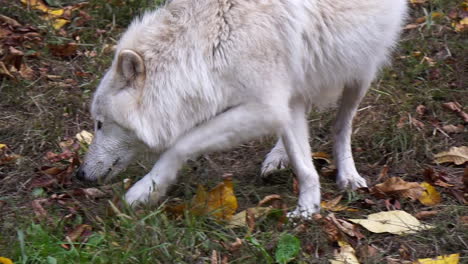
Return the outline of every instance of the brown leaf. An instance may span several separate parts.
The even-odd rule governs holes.
[[[240,238],[236,238],[236,241],[229,244],[227,250],[231,252],[234,252],[239,250],[243,243],[241,239]]]
[[[439,163],[453,163],[457,165],[461,165],[467,162],[468,162],[468,147],[466,146],[462,146],[460,147],[452,147],[447,151],[441,152],[439,153],[434,155],[434,162]]]
[[[342,235],[339,230],[337,226],[334,224],[332,220],[322,216],[323,215],[317,214],[315,214],[311,217],[321,225],[323,231],[324,231],[327,236],[328,240],[332,242],[335,242],[342,239]]]
[[[380,172],[378,178],[377,176],[376,182],[381,182],[379,181],[387,180],[388,178],[388,172],[389,168],[388,165],[384,165],[381,171]]]
[[[273,195],[269,195],[264,197],[258,204],[259,207],[266,206],[267,204],[272,202],[273,201],[278,200],[282,200],[282,197],[280,195],[274,194]]]
[[[427,110],[425,106],[423,105],[418,105],[416,108],[416,112],[420,117],[424,115],[425,115],[425,114]]]
[[[462,111],[462,106],[457,102],[446,102],[448,103],[443,103],[442,106],[447,109],[454,112],[458,112]]]
[[[2,165],[14,162],[15,161],[20,158],[20,156],[16,154],[15,154],[9,149],[7,145],[3,144],[0,143],[0,165]]]
[[[218,254],[216,250],[212,250],[211,260],[211,264],[218,264]]]
[[[468,122],[468,114],[463,111],[462,108],[461,104],[457,102],[449,102],[442,104],[444,108],[445,108],[456,113],[462,118],[464,122]]]
[[[433,211],[421,211],[415,214],[415,217],[418,219],[425,219],[430,218],[438,214],[440,212],[436,210]]]
[[[443,130],[448,133],[462,133],[464,130],[464,126],[460,124],[461,125],[454,126],[456,125],[448,125],[442,126],[442,130]]]
[[[246,220],[247,226],[250,232],[252,232],[254,230],[255,226],[255,210],[254,212],[253,208],[248,208],[246,211]]]
[[[460,216],[459,218],[459,222],[464,226],[468,226],[468,216]]]
[[[77,226],[67,234],[67,237],[69,237],[70,241],[74,242],[78,241],[79,238],[89,232],[86,231],[91,231],[92,229],[93,228],[89,225],[85,224],[81,224]]]
[[[37,218],[41,220],[47,219],[48,213],[47,215],[47,211],[41,206],[45,203],[49,203],[51,201],[47,198],[40,198],[32,201],[31,204],[34,212]]]
[[[353,224],[342,219],[337,219],[333,213],[330,213],[326,218],[335,224],[338,229],[342,232],[352,237],[356,237],[359,240],[366,237],[361,233],[360,233],[356,225]]]
[[[55,56],[62,57],[67,57],[75,55],[76,52],[78,47],[76,43],[72,42],[71,43],[61,44],[49,44],[48,47],[53,55]]]
[[[293,177],[293,192],[296,196],[299,195],[299,183],[296,177]]]
[[[400,197],[405,198],[410,198],[411,200],[415,200],[419,198],[424,190],[424,188],[420,186],[420,184],[416,182],[407,182],[402,179],[398,177],[391,177],[383,183],[378,184],[371,188],[371,194],[377,197],[382,198],[386,196]]]
[[[93,199],[105,197],[109,195],[109,193],[104,192],[97,188],[79,188],[73,190],[72,193],[73,196],[85,196],[89,198],[95,198]]]
[[[425,124],[424,123],[420,121],[415,118],[410,117],[412,118],[410,118],[412,124],[419,129],[423,129],[425,126]]]
[[[13,27],[20,27],[22,26],[19,22],[14,19],[4,15],[0,15],[0,22],[7,24]]]

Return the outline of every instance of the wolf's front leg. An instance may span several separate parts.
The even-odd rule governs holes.
[[[254,103],[256,104],[247,104],[238,106],[220,114],[212,119],[194,128],[176,141],[172,147],[163,153],[149,174],[136,183],[127,193],[125,199],[129,204],[134,205],[141,203],[145,203],[151,200],[159,198],[164,195],[170,185],[176,181],[177,172],[186,160],[193,158],[201,154],[221,150],[238,145],[244,142],[267,134],[278,133],[284,122],[287,118],[287,107],[275,106],[264,104]]]

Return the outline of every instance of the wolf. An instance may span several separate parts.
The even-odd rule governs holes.
[[[205,153],[223,150],[266,135],[276,135],[279,140],[263,161],[261,175],[268,175],[276,169],[290,164],[299,182],[300,190],[297,207],[290,213],[290,217],[308,217],[320,210],[320,186],[319,177],[311,158],[307,117],[311,110],[337,106],[337,115],[333,132],[334,144],[333,151],[338,170],[337,183],[339,188],[357,188],[366,186],[366,181],[356,170],[351,149],[352,121],[361,100],[379,71],[389,61],[389,57],[397,42],[407,11],[406,0],[171,0],[155,10],[145,13],[133,21],[118,42],[112,64],[103,77],[93,97],[91,111],[95,124],[95,137],[77,174],[80,179],[107,181],[126,168],[139,153],[147,150],[159,154],[159,158],[149,173],[133,185],[124,196],[130,206],[155,201],[164,196],[169,186],[176,181],[177,173],[186,161]]]

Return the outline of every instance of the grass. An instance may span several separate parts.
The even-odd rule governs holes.
[[[257,219],[255,229],[241,228],[230,229],[210,216],[194,216],[188,212],[175,220],[159,207],[134,211],[125,209],[119,217],[109,212],[106,199],[93,200],[75,197],[46,206],[50,220],[38,221],[31,207],[32,200],[66,192],[81,185],[73,181],[71,186],[34,193],[27,185],[36,174],[35,169],[46,164],[43,157],[47,151],[60,152],[58,143],[84,129],[91,131],[92,125],[88,111],[91,95],[112,58],[112,46],[133,17],[149,7],[159,5],[160,1],[91,0],[82,10],[91,17],[81,25],[75,12],[73,21],[61,31],[51,29],[50,24],[40,18],[40,13],[24,7],[19,1],[9,1],[0,8],[0,12],[18,20],[22,24],[36,27],[42,38],[40,44],[21,46],[23,52],[40,52],[39,57],[25,56],[25,63],[35,71],[36,78],[29,80],[0,77],[0,142],[8,145],[13,152],[23,157],[14,164],[0,165],[0,256],[9,257],[19,263],[211,263],[214,249],[220,260],[226,256],[230,263],[267,263],[274,258],[280,237],[286,233],[299,237],[302,250],[292,263],[328,263],[337,244],[329,241],[323,227],[315,221],[304,222],[303,226],[290,223],[279,226],[274,215]],[[384,165],[389,167],[388,176],[398,176],[410,181],[423,181],[423,168],[432,167],[453,177],[462,177],[463,167],[431,164],[434,153],[468,143],[467,132],[445,135],[433,125],[466,125],[459,117],[443,108],[442,103],[453,101],[468,102],[468,60],[464,52],[467,42],[466,33],[454,32],[449,14],[460,5],[455,1],[435,0],[412,7],[410,21],[426,15],[426,27],[404,31],[401,43],[393,56],[393,66],[384,70],[367,95],[356,118],[353,145],[358,169],[373,185]],[[189,200],[195,192],[197,182],[211,187],[220,181],[223,174],[233,173],[240,210],[256,205],[266,194],[282,194],[287,205],[292,207],[296,203],[290,170],[285,170],[266,182],[258,178],[260,163],[273,144],[273,139],[267,138],[253,142],[249,142],[233,150],[205,156],[189,162],[182,171],[178,182],[169,193],[169,201],[177,199]],[[387,263],[388,257],[407,261],[451,253],[461,253],[461,263],[468,261],[468,229],[459,218],[468,215],[467,206],[458,202],[446,189],[438,188],[442,195],[442,204],[427,208],[415,202],[400,200],[402,210],[413,213],[423,210],[439,210],[438,214],[424,222],[434,225],[434,229],[407,236],[373,234],[361,228],[365,238],[359,241],[350,239],[362,263]],[[310,114],[311,144],[313,150],[331,153],[331,139],[329,135],[333,112]],[[363,207],[364,198],[373,199],[367,193],[343,192],[346,205],[360,208],[359,212],[336,212],[339,218],[360,218],[370,213],[387,210],[383,200],[370,207]],[[70,243],[64,237],[81,223],[93,227],[86,242],[73,242],[69,249],[61,245]],[[59,57],[52,54],[47,44],[77,42],[79,54],[69,57]],[[332,198],[338,193],[332,178],[323,177],[322,191],[325,198]],[[143,176],[145,172],[144,164],[130,167],[121,177]],[[237,238],[244,239],[241,249],[231,251],[226,248]],[[378,248],[378,253],[370,257],[363,253],[368,245]],[[425,116],[418,116],[414,109],[421,104],[428,108]],[[424,122],[424,127],[417,127],[409,121],[409,116]],[[444,13],[442,17],[432,19],[432,12]],[[58,6],[75,1],[54,1]]]

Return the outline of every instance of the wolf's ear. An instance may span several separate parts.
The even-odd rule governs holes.
[[[118,73],[122,75],[127,81],[130,81],[145,78],[145,66],[143,58],[136,52],[129,49],[125,49],[119,52],[118,58],[118,62],[117,67]]]

